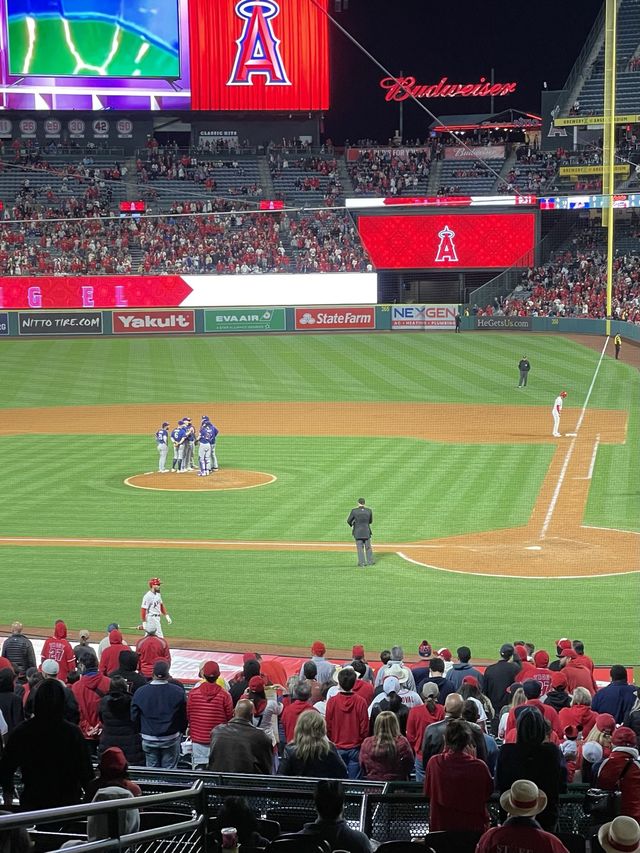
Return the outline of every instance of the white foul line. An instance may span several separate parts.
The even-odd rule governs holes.
[[[539,539],[543,541],[547,532],[555,509],[568,467],[586,411],[599,371],[606,349],[609,340],[609,336],[607,336],[589,388],[575,430],[575,434],[567,451],[563,465],[546,514],[541,531]]]
[[[587,479],[592,479],[593,472],[597,453],[600,441],[600,434],[596,434],[596,439],[594,443],[593,451],[588,472]]]

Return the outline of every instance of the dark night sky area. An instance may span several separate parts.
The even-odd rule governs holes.
[[[515,94],[495,99],[495,110],[510,107],[539,114],[541,88],[545,80],[551,90],[562,87],[602,5],[602,0],[539,0],[529,3],[518,0],[492,0],[482,3],[465,0],[447,4],[416,0],[349,0],[349,11],[334,13],[334,0],[329,0],[329,12],[365,47],[393,73],[415,76],[417,83],[437,83],[443,75],[453,83],[478,82],[481,76],[490,77],[490,69],[494,66],[496,82],[518,82]],[[325,116],[325,134],[338,143],[365,137],[386,141],[398,126],[398,103],[386,103],[378,81],[385,75],[329,21],[331,37],[331,108]],[[490,98],[430,98],[424,102],[436,115],[490,112]],[[430,119],[413,101],[406,101],[404,107],[405,138],[425,138]]]

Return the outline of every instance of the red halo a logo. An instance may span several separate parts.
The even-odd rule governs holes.
[[[266,86],[291,86],[283,63],[279,48],[280,42],[273,30],[272,22],[280,13],[280,8],[276,0],[241,0],[235,7],[236,15],[245,21],[241,36],[236,42],[238,46],[234,66],[227,84],[234,86],[249,86],[253,84],[253,75],[264,75]]]
[[[455,233],[447,224],[443,229],[438,232],[438,236],[440,239],[435,260],[437,262],[449,262],[458,263],[458,258],[454,241]]]

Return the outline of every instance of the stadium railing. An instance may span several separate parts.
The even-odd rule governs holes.
[[[0,816],[0,834],[13,829],[23,828],[28,830],[36,851],[56,851],[67,841],[76,841],[78,850],[89,853],[108,853],[127,850],[131,853],[205,853],[206,845],[207,812],[203,784],[198,781],[193,781],[189,789],[123,799]],[[134,808],[151,814],[168,808],[174,815],[167,814],[161,825],[129,834],[120,835],[118,811]],[[88,818],[97,815],[107,815],[107,838],[89,842],[82,831],[84,822]],[[183,813],[177,812],[175,805],[182,807]]]

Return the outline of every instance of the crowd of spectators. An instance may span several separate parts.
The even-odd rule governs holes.
[[[575,240],[573,247],[561,252],[544,266],[530,268],[523,276],[522,284],[508,296],[474,312],[482,315],[520,316],[581,317],[591,319],[601,319],[606,317],[606,292],[607,270],[606,256],[599,246],[598,235],[590,230]],[[640,320],[640,255],[621,254],[613,260],[612,315],[614,319],[639,324]]]
[[[420,182],[424,183],[429,178],[431,155],[430,147],[419,150],[402,149],[402,151],[388,150],[364,149],[360,151],[356,160],[348,162],[348,169],[353,185],[355,193],[359,195],[373,195],[390,196],[403,195],[409,192],[417,192]]]
[[[167,147],[160,149],[148,148],[145,152],[141,152],[136,161],[136,173],[139,184],[145,185],[158,180],[190,181],[213,194],[224,191],[226,195],[235,196],[261,197],[263,193],[262,188],[255,180],[250,180],[241,161],[234,159],[198,159],[190,153]],[[234,181],[231,185],[218,189],[218,181],[223,170],[232,170]]]
[[[351,219],[340,212],[332,211],[320,211],[312,215],[301,215],[295,219],[286,218],[287,223],[286,228],[290,236],[290,244],[295,256],[295,267],[298,272],[311,272],[372,271],[372,267],[356,228]]]
[[[352,647],[352,660],[342,665],[329,661],[325,644],[316,640],[299,673],[289,677],[281,663],[247,652],[241,670],[224,678],[216,660],[207,660],[190,691],[170,675],[171,650],[148,622],[135,648],[128,645],[114,622],[96,650],[85,630],[72,648],[65,623],[58,619],[37,660],[32,643],[17,621],[3,645],[0,660],[0,732],[6,744],[0,760],[0,782],[6,807],[13,805],[15,769],[22,771],[21,807],[27,809],[49,808],[89,799],[106,784],[123,785],[134,797],[141,792],[127,777],[127,764],[172,768],[187,760],[192,768],[228,773],[277,774],[338,779],[421,782],[430,807],[429,831],[463,830],[480,833],[489,830],[488,799],[497,790],[505,816],[512,815],[518,786],[537,822],[526,826],[551,833],[558,831],[560,796],[572,781],[621,791],[620,815],[640,821],[640,698],[623,665],[611,666],[609,684],[597,683],[593,661],[580,641],[563,638],[555,643],[552,662],[548,652],[523,641],[503,643],[496,662],[483,668],[474,664],[467,645],[452,651],[421,642],[418,665],[410,666],[400,645],[381,652],[379,661],[367,661],[362,645]],[[89,758],[99,759],[97,780]],[[558,840],[555,853],[565,850]]]

